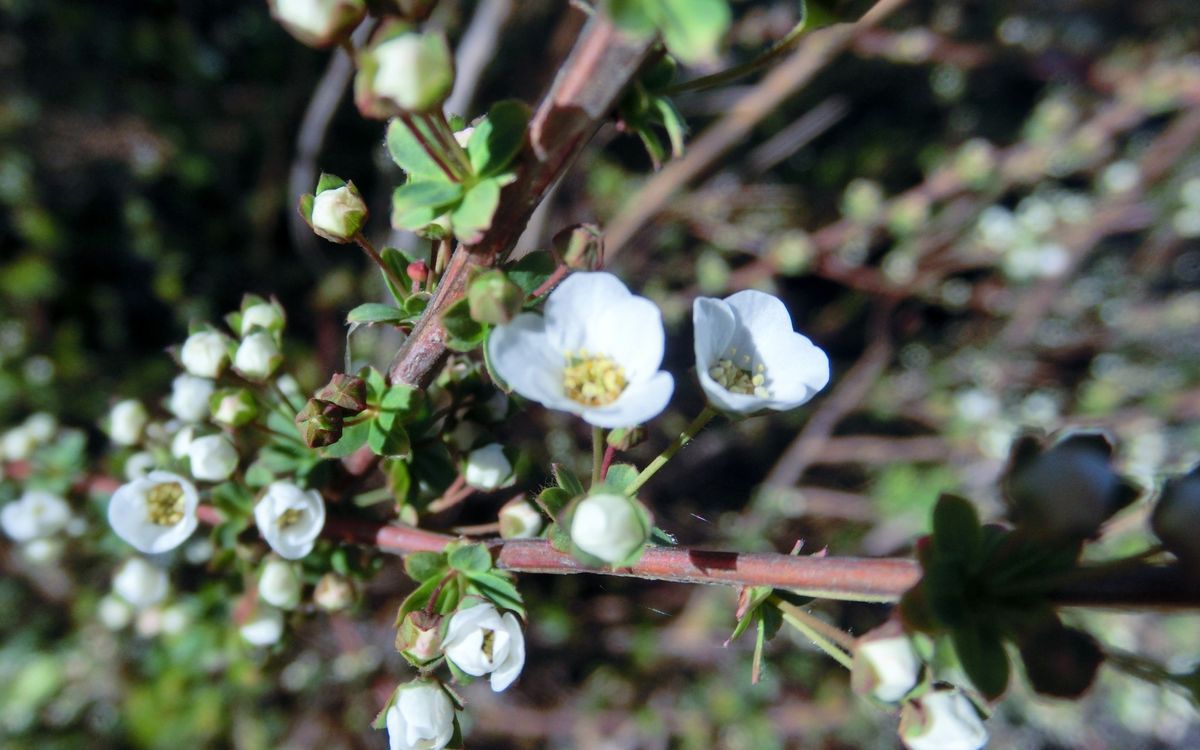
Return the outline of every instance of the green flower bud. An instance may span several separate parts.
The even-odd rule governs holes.
[[[268,0],[271,14],[294,38],[306,45],[318,48],[329,47],[346,38],[366,15],[366,3],[362,0]]]
[[[234,428],[244,426],[253,420],[258,414],[258,408],[253,396],[247,389],[222,389],[214,394],[210,402],[211,416],[212,421],[220,425]]]
[[[404,25],[382,28],[369,48],[363,51],[355,84],[355,102],[364,116],[382,119],[407,111],[424,112],[437,108],[450,93],[454,79],[453,57],[445,37],[439,33],[422,33],[405,30]]]
[[[495,269],[478,274],[469,284],[467,295],[469,309],[471,318],[479,322],[497,325],[505,324],[512,320],[520,311],[525,297],[523,290],[507,278],[503,272]]]

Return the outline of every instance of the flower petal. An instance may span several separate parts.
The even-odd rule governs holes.
[[[737,328],[737,321],[733,309],[725,302],[715,298],[702,297],[694,299],[693,306],[694,347],[697,370],[705,372],[718,361],[730,345]]]
[[[631,383],[615,402],[606,406],[583,410],[582,415],[584,421],[595,426],[607,428],[629,427],[644,423],[661,413],[669,401],[673,392],[674,382],[673,377],[665,371],[659,371],[649,378]]]
[[[630,296],[622,300],[613,302],[601,315],[593,319],[585,336],[583,347],[592,353],[605,355],[612,358],[624,369],[627,383],[649,378],[658,370],[663,358],[665,336],[661,313],[656,305],[647,298],[636,296]]]
[[[546,330],[552,345],[558,353],[574,351],[587,346],[590,329],[609,315],[613,309],[633,295],[615,275],[605,272],[577,272],[570,275],[550,294],[545,306]]]
[[[563,352],[552,344],[547,336],[545,320],[536,314],[522,313],[507,324],[495,327],[488,338],[487,347],[491,365],[508,386],[521,395],[551,408],[563,409],[562,402],[572,403],[564,395],[562,386]]]
[[[785,304],[778,297],[756,290],[743,290],[725,298],[724,302],[732,308],[740,326],[756,334],[765,331],[793,331],[791,316]]]
[[[801,333],[792,333],[784,342],[763,350],[764,361],[768,378],[767,387],[770,393],[770,408],[778,410],[789,410],[806,402],[828,384],[830,374],[828,356]]]
[[[525,662],[525,647],[524,640],[519,623],[514,615],[510,613],[504,613],[502,620],[502,631],[497,632],[497,636],[502,632],[508,636],[508,648],[506,657],[502,663],[498,665],[491,675],[490,680],[491,689],[495,692],[502,691],[512,684],[519,675]]]

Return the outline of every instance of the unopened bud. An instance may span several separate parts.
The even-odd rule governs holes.
[[[210,403],[210,407],[212,411],[212,420],[217,424],[229,427],[240,427],[252,421],[258,415],[258,408],[253,396],[247,389],[224,389],[214,394]]]
[[[366,222],[368,211],[365,202],[352,182],[347,183],[331,175],[322,175],[315,194],[302,196],[300,204],[300,212],[316,234],[332,242],[344,244],[351,241],[358,233]]]
[[[312,449],[332,445],[341,439],[343,428],[343,410],[336,405],[311,398],[297,415],[295,421],[300,430],[303,441]]]
[[[628,563],[637,556],[648,540],[650,528],[647,515],[634,498],[609,492],[592,495],[580,501],[571,515],[570,536],[574,545],[584,552],[612,565]]]
[[[355,589],[352,582],[334,573],[327,573],[318,580],[314,591],[313,599],[317,606],[328,611],[339,611],[351,605],[355,599]]]
[[[603,234],[597,226],[592,224],[580,224],[562,230],[554,236],[552,243],[556,253],[569,268],[588,271],[598,269],[603,265],[604,253],[604,245]]]
[[[344,39],[365,18],[366,8],[365,0],[268,0],[271,14],[294,38],[306,45],[318,48],[328,47]]]
[[[327,402],[340,408],[348,416],[357,414],[366,408],[366,382],[361,378],[341,373],[335,373],[329,383],[320,389],[314,396],[314,400],[318,401]]]
[[[425,112],[438,107],[449,94],[454,80],[453,59],[446,38],[439,33],[400,30],[403,26],[383,27],[371,45],[360,54],[360,68],[355,81],[355,101],[364,116],[383,119],[405,111]]]
[[[1189,473],[1167,481],[1151,518],[1151,527],[1167,549],[1176,555],[1181,562],[1200,575],[1200,516],[1200,464]]]
[[[499,524],[501,538],[508,539],[533,538],[539,534],[544,524],[541,513],[535,508],[522,496],[514,499],[502,506],[499,512]]]
[[[471,318],[479,322],[499,325],[507,323],[520,312],[525,296],[523,290],[507,278],[503,272],[493,269],[482,273],[469,282],[467,294],[468,304]]]
[[[417,260],[408,264],[406,268],[406,273],[411,280],[418,283],[423,283],[427,280],[429,273],[429,268],[426,262],[422,260]]]
[[[861,695],[869,695],[888,703],[898,702],[918,684],[922,669],[922,664],[909,636],[898,622],[891,620],[859,638],[855,647],[851,682],[855,692]]]
[[[627,451],[631,449],[642,442],[646,436],[646,432],[645,428],[641,426],[635,427],[617,428],[610,431],[606,438],[606,444],[617,450],[623,451]]]
[[[418,610],[407,614],[398,628],[395,643],[396,650],[415,666],[422,666],[441,655],[441,616]]]

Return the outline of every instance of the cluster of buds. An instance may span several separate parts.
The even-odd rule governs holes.
[[[295,419],[305,443],[310,447],[316,448],[331,445],[341,439],[345,418],[356,416],[366,408],[366,385],[364,380],[358,377],[338,373],[307,402]]]

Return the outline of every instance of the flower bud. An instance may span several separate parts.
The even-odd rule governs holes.
[[[366,5],[364,0],[268,0],[272,17],[282,25],[286,31],[303,44],[318,48],[329,47],[346,38],[366,15]]]
[[[191,444],[196,437],[197,428],[192,425],[184,425],[176,432],[172,438],[170,448],[172,457],[182,460],[187,457]],[[131,480],[138,477],[126,477]]]
[[[539,534],[545,523],[540,512],[535,508],[523,497],[518,497],[503,505],[499,512],[499,524],[501,538],[508,539],[533,538]]]
[[[604,247],[603,234],[595,224],[580,224],[562,230],[554,236],[552,243],[558,256],[566,266],[572,269],[589,271],[597,269],[603,266]]]
[[[108,429],[111,440],[118,445],[128,446],[137,444],[148,420],[148,415],[144,406],[138,400],[126,400],[118,403],[110,410]]]
[[[210,407],[212,414],[212,421],[220,425],[233,428],[241,427],[251,422],[258,414],[258,407],[252,394],[247,389],[226,389],[215,393],[210,403]]]
[[[371,46],[361,54],[361,65],[355,81],[355,101],[364,116],[381,119],[406,111],[428,112],[439,106],[449,94],[454,80],[453,59],[445,37],[441,33],[405,31],[394,34],[396,27],[382,29]]]
[[[240,314],[240,335],[245,336],[257,328],[273,333],[280,331],[284,325],[284,316],[280,306],[269,302],[259,302],[246,307]]]
[[[114,595],[110,594],[102,597],[97,606],[97,617],[104,627],[114,631],[121,630],[129,624],[133,616],[133,611],[124,600]]]
[[[315,588],[313,598],[318,607],[328,611],[338,611],[346,608],[352,604],[355,598],[355,589],[351,581],[334,573],[326,573],[318,581]]]
[[[70,507],[63,498],[43,490],[26,490],[19,499],[4,505],[0,512],[0,526],[11,539],[18,542],[27,542],[52,535],[64,528],[70,518]]]
[[[167,607],[161,611],[161,630],[164,635],[176,635],[182,632],[187,626],[191,619],[187,609],[181,604],[177,603]]]
[[[639,507],[636,500],[619,494],[604,493],[590,496],[580,501],[573,511],[570,523],[570,538],[579,549],[612,565],[629,562],[644,547],[649,535],[649,527],[644,510]]]
[[[6,461],[21,461],[27,459],[32,453],[36,445],[36,441],[28,429],[22,426],[13,428],[4,433],[3,439],[0,443],[0,451]]]
[[[408,264],[406,271],[407,276],[413,281],[419,283],[424,283],[427,279],[429,275],[429,268],[424,260],[417,260]]]
[[[1200,464],[1189,473],[1169,480],[1163,486],[1161,497],[1155,507],[1151,519],[1151,527],[1166,548],[1176,555],[1183,564],[1200,574],[1200,515]]]
[[[192,476],[199,481],[220,482],[226,480],[232,475],[238,464],[238,453],[228,438],[220,434],[201,437],[192,441],[188,449],[188,454]]]
[[[475,321],[496,325],[508,323],[520,312],[525,298],[525,292],[506,277],[502,271],[492,269],[482,273],[469,282],[467,293],[469,315]]]
[[[927,693],[916,700],[906,703],[902,711],[899,731],[902,742],[910,750],[978,750],[987,743],[988,735],[976,707],[959,689],[939,689]]]
[[[342,435],[344,419],[343,410],[334,404],[310,399],[296,416],[295,423],[300,428],[302,439],[311,448],[318,448],[328,446],[338,442]]]
[[[922,663],[910,639],[900,624],[894,621],[890,621],[859,638],[855,649],[852,673],[852,688],[861,695],[870,695],[883,702],[892,703],[898,702],[918,684],[922,669]]]
[[[45,412],[38,412],[29,416],[22,425],[34,443],[45,443],[51,440],[58,428],[58,421],[55,416]]]
[[[480,490],[489,491],[511,484],[513,480],[513,466],[505,455],[502,446],[497,443],[492,443],[469,452],[464,470],[464,478],[467,485]]]
[[[606,445],[611,447],[619,451],[627,451],[638,445],[645,440],[646,434],[646,429],[642,426],[635,427],[626,427],[613,429],[606,435]]]
[[[341,373],[335,373],[329,383],[323,387],[315,394],[314,399],[336,405],[348,415],[357,414],[366,408],[366,384],[362,378]]]
[[[199,377],[187,374],[181,374],[172,381],[172,393],[168,403],[168,407],[172,414],[184,422],[199,422],[205,420],[209,415],[209,402],[214,391],[214,383],[211,379]]]
[[[273,645],[279,641],[283,635],[284,623],[282,612],[278,609],[268,606],[260,606],[250,618],[240,626],[239,633],[247,642],[254,646],[263,648]]]
[[[236,351],[233,363],[233,367],[240,375],[249,380],[259,382],[269,377],[282,361],[282,355],[272,334],[262,331],[255,331],[244,338]]]
[[[272,606],[282,609],[293,609],[299,604],[302,588],[302,583],[299,573],[294,566],[272,555],[267,560],[262,569],[258,584],[258,592],[261,599]]]
[[[214,378],[219,377],[229,358],[229,339],[222,334],[214,331],[200,331],[188,337],[180,352],[180,360],[189,374],[199,377]]]
[[[167,595],[169,584],[166,572],[161,568],[152,564],[140,557],[134,557],[125,562],[114,577],[113,584],[114,592],[136,609],[144,609],[162,601]]]
[[[368,215],[367,206],[353,183],[346,183],[339,186],[317,191],[311,200],[311,210],[307,219],[316,234],[332,242],[339,243],[348,243],[358,234],[365,222]],[[303,216],[307,203],[306,198],[301,205],[301,211]]]
[[[146,451],[139,451],[129,456],[124,463],[123,472],[126,479],[130,481],[143,477],[156,467],[156,461],[153,455]]]
[[[398,687],[385,714],[390,750],[443,750],[454,737],[456,720],[454,706],[444,690],[432,681],[419,679]]]
[[[432,661],[442,654],[442,641],[440,633],[442,620],[440,616],[417,610],[407,614],[398,628],[395,643],[396,649],[412,664],[419,667]]]

